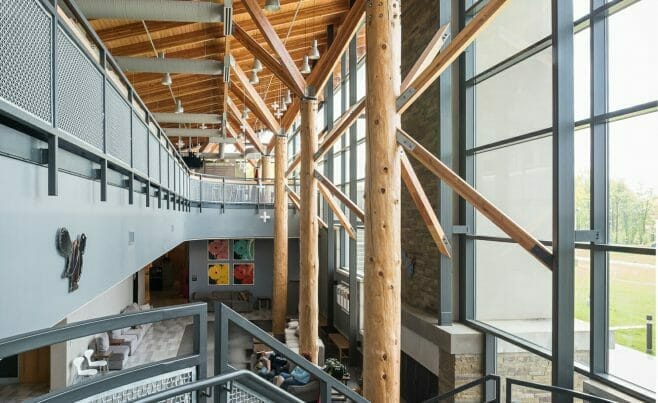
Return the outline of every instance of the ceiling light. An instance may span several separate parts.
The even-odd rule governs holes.
[[[320,53],[318,47],[318,40],[314,39],[311,46],[310,52],[308,56],[309,59],[314,60],[318,60],[320,57]]]
[[[260,72],[264,69],[263,68],[262,64],[259,59],[255,58],[252,67],[252,71],[259,72]]]
[[[168,73],[164,73],[164,75],[162,79],[161,80],[161,84],[165,86],[171,86],[172,84],[172,79],[170,73],[166,72]]]
[[[287,92],[287,94],[284,101],[285,104],[288,105],[292,103],[291,90],[288,89]]]
[[[250,84],[255,85],[259,83],[259,79],[258,74],[256,70],[252,70],[251,73],[249,81]]]
[[[204,123],[202,123],[200,127],[200,129],[204,130],[207,129],[207,125]]]
[[[273,110],[276,110],[274,111],[278,110],[279,106],[277,101],[275,101],[271,106]]]
[[[176,102],[176,107],[174,113],[179,114],[183,113],[184,111],[184,109],[182,105],[182,101],[179,99],[177,99]]]
[[[283,114],[280,109],[277,109],[274,115],[277,119],[281,118]]]
[[[312,71],[311,70],[309,63],[309,58],[306,54],[303,58],[303,64],[301,69],[300,70],[301,73],[304,74],[308,74]]]
[[[278,0],[266,0],[264,8],[266,11],[275,12],[280,10],[280,1]]]
[[[247,119],[248,117],[248,112],[249,112],[247,108],[244,108],[242,112],[241,118],[243,119]]]

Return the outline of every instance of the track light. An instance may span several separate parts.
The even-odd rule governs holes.
[[[301,69],[300,70],[301,73],[304,74],[308,74],[312,71],[311,70],[309,63],[309,56],[305,55],[303,58],[303,64]]]
[[[262,64],[259,59],[255,58],[252,66],[252,71],[259,72],[260,72],[264,69],[263,68]]]
[[[176,100],[176,105],[175,112],[176,114],[180,114],[184,112],[184,109],[182,105],[182,101],[179,99]]]
[[[251,73],[249,81],[250,84],[255,85],[259,83],[259,79],[258,74],[256,70],[252,70]]]
[[[287,94],[284,100],[284,102],[287,106],[288,105],[292,103],[291,90],[288,89],[287,92]]]
[[[275,12],[280,10],[280,1],[278,0],[266,0],[264,8],[267,11],[271,12]]]
[[[172,84],[172,79],[170,73],[166,72],[168,73],[164,73],[164,75],[161,81],[161,84],[165,86],[171,86]]]
[[[318,60],[320,57],[320,53],[318,47],[318,40],[314,39],[311,46],[310,52],[308,56],[309,59],[314,60]]]

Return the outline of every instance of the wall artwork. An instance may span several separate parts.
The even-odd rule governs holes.
[[[235,263],[233,267],[233,284],[252,285],[254,284],[254,263]]]
[[[233,260],[255,260],[255,239],[238,239],[233,241]]]
[[[214,285],[229,285],[229,273],[230,267],[228,263],[216,263],[208,265],[208,278],[209,284]]]
[[[61,277],[69,279],[68,293],[72,292],[78,289],[78,284],[82,273],[83,261],[83,257],[86,247],[86,241],[87,237],[84,233],[79,236],[72,242],[69,232],[66,228],[61,228],[57,230],[56,241],[56,247],[61,256],[65,258],[65,268]]]
[[[223,239],[218,239],[216,240],[208,240],[208,260],[229,260],[229,240]]]

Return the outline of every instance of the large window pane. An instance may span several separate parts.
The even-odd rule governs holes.
[[[551,349],[551,325],[552,309],[551,298],[552,294],[551,281],[552,277],[551,272],[517,244],[485,241],[476,241],[475,249],[476,291],[476,318],[493,326],[525,339],[537,345]]]
[[[654,20],[658,13],[658,1],[652,0],[643,0],[635,3],[609,17],[608,26],[608,35],[609,47],[608,58],[609,80],[609,109],[614,110],[658,99],[658,52],[656,52],[656,38],[658,38],[658,25]]]
[[[656,238],[655,222],[658,218],[658,164],[656,160],[658,145],[658,112],[609,123],[609,237],[611,243],[650,246],[655,246]]]
[[[590,76],[591,72],[590,67],[590,29],[588,28],[575,35],[574,40],[574,112],[576,121],[588,118],[590,115]]]
[[[513,55],[550,34],[551,30],[551,0],[512,0],[479,36],[475,44],[475,66],[476,74]]]
[[[590,172],[591,168],[590,163],[590,155],[591,135],[589,129],[584,129],[574,132],[574,157],[575,165],[574,169],[575,179],[574,189],[575,199],[575,208],[576,230],[586,230],[590,229]]]
[[[552,123],[552,60],[551,47],[486,80],[475,86],[475,140],[477,145],[482,145],[507,138],[550,127]]]
[[[589,356],[590,348],[589,337],[590,315],[590,250],[576,249],[574,266],[575,282],[574,312],[575,320],[575,332],[574,345],[575,360],[580,363],[589,366]]]
[[[551,170],[552,160],[551,138],[547,137],[477,154],[475,160],[476,169],[475,174],[476,187],[481,193],[515,221],[539,239],[548,240],[552,239],[552,174]],[[507,236],[502,231],[478,212],[476,218],[476,231],[477,235]]]
[[[611,374],[655,391],[656,390],[655,331],[653,335],[653,349],[651,353],[647,353],[647,316],[651,316],[655,321],[656,307],[656,256],[636,255],[611,252],[608,254],[609,272],[609,318],[611,337],[609,345],[609,369]]]

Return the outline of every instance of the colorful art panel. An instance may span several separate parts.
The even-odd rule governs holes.
[[[255,265],[252,263],[236,263],[233,267],[233,284],[252,285],[254,284],[254,271]]]
[[[233,241],[233,259],[238,260],[255,260],[255,239],[239,239]]]
[[[215,264],[208,264],[208,280],[210,285],[230,285],[229,279],[230,277],[229,273],[230,269],[230,265],[227,263],[219,263]]]
[[[229,260],[229,240],[217,239],[219,240],[208,240],[208,260]]]

